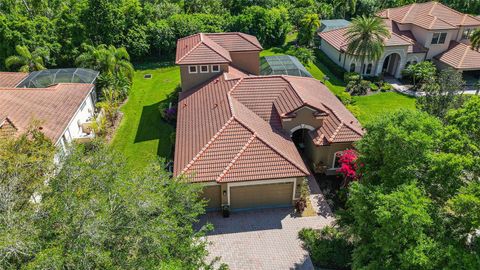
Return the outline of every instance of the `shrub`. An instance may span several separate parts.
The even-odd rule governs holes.
[[[351,103],[352,102],[352,98],[350,94],[347,92],[342,92],[338,94],[337,95],[337,96],[341,102],[345,105],[347,105]]]
[[[359,73],[353,72],[348,72],[344,74],[344,80],[347,84],[353,81],[357,82],[361,80],[361,77]]]
[[[385,82],[382,86],[381,89],[382,92],[391,91],[393,90],[393,86],[390,84]]]
[[[352,259],[351,255],[353,250],[353,245],[344,237],[346,236],[333,227],[328,226],[319,231],[307,228],[302,229],[299,233],[299,238],[304,242],[304,246],[308,251],[314,264],[319,267],[338,269],[349,269]]]
[[[373,91],[378,91],[379,89],[378,85],[374,83],[370,83],[370,90]]]
[[[174,123],[176,120],[177,112],[177,108],[173,106],[170,106],[170,104],[166,102],[162,102],[159,106],[159,109],[162,119],[169,123]]]
[[[352,95],[366,95],[370,87],[370,82],[365,80],[360,80],[362,81],[350,81],[347,85],[347,89],[351,94]]]

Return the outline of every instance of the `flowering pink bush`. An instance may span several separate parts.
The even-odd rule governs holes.
[[[336,171],[341,174],[342,174],[344,178],[344,182],[343,186],[345,186],[352,181],[358,180],[359,176],[357,172],[358,168],[356,161],[358,157],[357,151],[353,150],[344,150],[338,157],[339,169]]]

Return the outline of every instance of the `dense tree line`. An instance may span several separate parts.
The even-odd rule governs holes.
[[[124,159],[100,141],[85,145],[73,145],[69,150],[69,156],[61,158],[61,165],[53,163],[55,146],[33,125],[27,132],[16,139],[0,140],[0,269],[7,269],[213,269],[209,263],[205,263],[206,243],[202,238],[209,225],[199,229],[193,226],[200,214],[204,213],[205,204],[197,196],[201,187],[187,183],[185,179],[171,178],[160,162],[153,161],[149,169],[136,171],[124,171]]]
[[[32,51],[41,48],[49,51],[49,57],[45,63],[48,67],[61,66],[73,66],[75,57],[82,52],[82,42],[96,46],[102,44],[125,47],[134,60],[140,60],[149,56],[172,58],[177,38],[199,32],[242,31],[256,35],[265,47],[283,44],[287,33],[294,28],[300,29],[313,20],[312,14],[316,14],[320,19],[341,18],[350,18],[363,14],[372,14],[382,8],[398,6],[415,2],[411,0],[387,0],[383,1],[363,0],[195,0],[188,1],[174,0],[5,0],[0,2],[0,69],[5,69],[4,63],[6,58],[14,54],[16,45],[26,46]],[[480,3],[476,1],[443,0],[443,2],[461,11],[472,13],[480,13]]]

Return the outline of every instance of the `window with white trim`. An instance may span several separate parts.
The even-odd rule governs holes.
[[[201,66],[200,67],[200,72],[203,73],[208,73],[209,69],[207,65],[203,65]]]
[[[340,158],[342,155],[343,151],[337,151],[339,152],[335,152],[334,155],[332,166],[332,168],[334,168],[335,169],[340,167],[340,163],[339,162]]]
[[[434,33],[432,39],[431,44],[444,44],[446,40],[447,33]]]
[[[220,70],[220,66],[218,65],[212,65],[211,67],[211,71],[214,72],[219,72]]]
[[[355,72],[356,67],[355,63],[352,63],[350,66],[350,72]]]
[[[190,66],[188,67],[189,73],[197,73],[198,72],[197,67],[198,66]]]

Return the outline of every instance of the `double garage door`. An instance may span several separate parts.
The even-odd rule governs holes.
[[[293,186],[292,182],[287,183],[265,184],[260,185],[238,186],[234,186],[230,187],[230,205],[232,209],[244,209],[268,207],[292,206]]]
[[[230,206],[232,210],[237,210],[259,208],[291,206],[293,193],[293,182],[287,182],[285,183],[265,184],[241,186],[230,186]],[[220,209],[222,202],[221,195],[222,197],[220,185],[204,187],[203,191],[203,195],[208,201],[207,210],[216,210]]]

